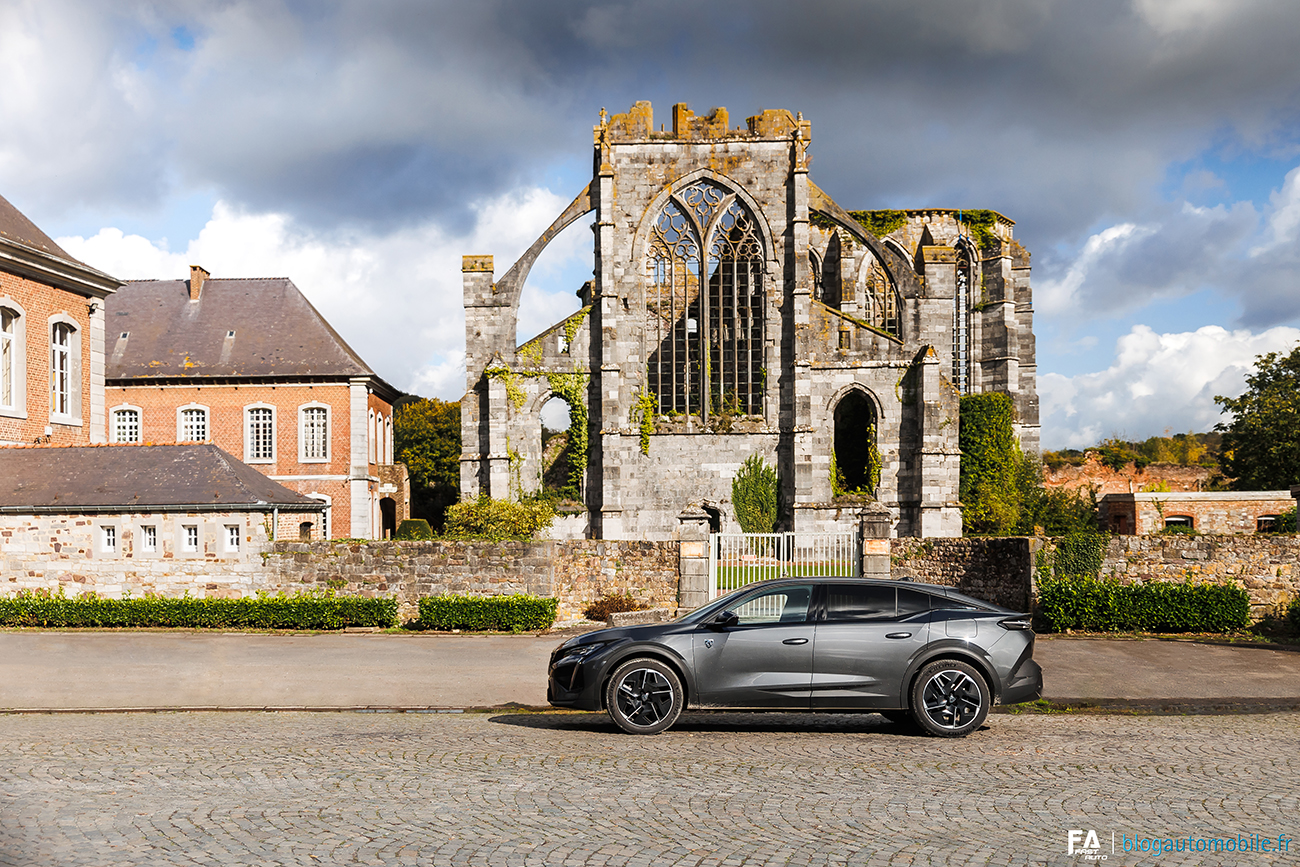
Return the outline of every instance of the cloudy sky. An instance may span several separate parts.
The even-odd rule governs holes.
[[[216,276],[290,276],[380,374],[405,391],[454,399],[463,389],[459,255],[492,252],[501,273],[590,178],[590,131],[601,107],[623,112],[635,99],[650,99],[664,121],[673,102],[687,102],[699,113],[724,104],[736,121],[764,107],[801,111],[813,123],[813,180],[852,209],[921,206],[993,208],[1017,220],[1016,234],[1033,253],[1044,446],[1082,446],[1107,436],[1207,430],[1219,418],[1213,395],[1238,393],[1255,356],[1300,342],[1300,62],[1300,5],[1265,0],[889,0],[550,2],[543,0],[188,0],[105,3],[88,0],[0,0],[0,192],[76,256],[121,278],[186,276],[188,263],[202,264]],[[590,233],[578,224],[550,249],[531,276],[520,324],[521,340],[577,306],[573,291],[590,271]]]

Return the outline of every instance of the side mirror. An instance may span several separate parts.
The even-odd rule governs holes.
[[[724,610],[709,621],[708,626],[717,629],[723,629],[734,626],[739,623],[739,617],[734,611],[728,610]]]

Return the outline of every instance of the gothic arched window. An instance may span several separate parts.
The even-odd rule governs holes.
[[[885,268],[873,255],[863,273],[862,288],[863,317],[871,324],[896,337],[901,336],[901,330],[898,294]]]
[[[959,393],[968,394],[971,390],[971,322],[972,288],[974,271],[969,247],[964,243],[957,246],[956,283],[953,316],[952,381]]]
[[[648,387],[657,397],[657,412],[699,416],[702,421],[720,412],[761,414],[763,393],[763,249],[755,218],[733,193],[709,181],[700,181],[674,194],[657,217],[652,230],[647,257],[646,322],[648,344]]]

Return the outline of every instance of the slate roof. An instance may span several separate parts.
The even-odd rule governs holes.
[[[182,444],[174,445],[36,446],[0,447],[0,513],[166,511],[266,511],[274,507],[287,511],[319,511],[325,504],[287,489],[212,444]]]
[[[7,200],[0,195],[0,236],[72,261],[76,261]]]
[[[378,377],[287,278],[222,279],[209,277],[203,284],[199,300],[190,302],[188,280],[129,281],[106,300],[106,379],[231,378],[317,378]]]

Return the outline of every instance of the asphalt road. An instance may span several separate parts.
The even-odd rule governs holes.
[[[556,636],[509,636],[345,634],[292,635],[186,632],[45,632],[0,631],[0,710],[243,708],[343,709],[364,707],[455,708],[545,704],[545,670],[550,651],[561,639]],[[1150,704],[1175,703],[1300,707],[1300,653],[1158,640],[1087,640],[1054,638],[1038,641],[1035,655],[1045,671],[1045,697],[1058,701]]]
[[[77,715],[0,715],[0,865],[90,867],[113,865],[419,865],[423,867],[699,867],[943,865],[1082,865],[1096,863],[1069,852],[1071,829],[1079,846],[1092,830],[1109,867],[1120,865],[1289,865],[1300,856],[1296,779],[1300,777],[1300,715],[1290,713],[1198,716],[998,715],[964,741],[913,736],[875,716],[685,714],[675,729],[654,738],[623,736],[599,714],[152,713]],[[1126,839],[1134,847],[1170,844],[1175,852],[1158,858],[1123,851]]]

